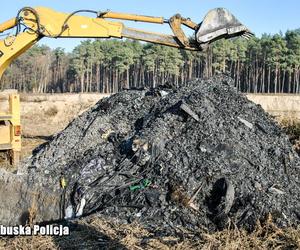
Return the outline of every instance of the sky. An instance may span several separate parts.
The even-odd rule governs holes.
[[[33,7],[38,6],[43,6],[52,8],[58,11],[70,13],[76,10],[83,9],[99,10],[104,11],[109,10],[117,12],[123,12],[143,15],[162,16],[166,19],[179,12],[183,17],[189,17],[195,22],[199,23],[210,9],[221,7],[227,8],[233,14],[257,36],[259,37],[264,33],[273,34],[282,31],[283,33],[289,30],[300,28],[300,1],[298,0],[199,0],[108,0],[104,1],[98,0],[53,0],[49,1],[43,0],[10,0],[1,2],[1,8],[0,23],[15,16],[20,8],[27,6]],[[80,43],[81,39],[63,39],[43,38],[38,44],[45,44],[52,48],[61,47],[66,49],[66,51],[70,51]],[[172,33],[167,25],[151,25],[143,23],[125,22],[126,26],[169,34]]]

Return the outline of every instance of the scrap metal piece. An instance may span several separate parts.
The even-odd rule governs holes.
[[[190,106],[183,102],[182,102],[180,106],[180,109],[187,113],[189,115],[194,119],[199,122],[200,121],[199,117],[190,107]]]
[[[268,189],[269,192],[275,194],[283,195],[286,193],[278,188],[276,187],[278,186],[274,185],[272,186]]]
[[[244,124],[246,126],[251,129],[253,129],[254,125],[253,127],[253,124],[244,119],[240,117],[238,117],[238,120]]]

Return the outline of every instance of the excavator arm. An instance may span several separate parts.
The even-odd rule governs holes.
[[[28,7],[24,7],[18,13],[16,17],[9,20],[0,25],[0,33],[16,27],[16,33],[7,37],[0,41],[0,78],[5,70],[12,61],[31,47],[43,37],[60,38],[127,38],[190,50],[203,50],[212,42],[219,39],[240,36],[249,37],[253,34],[231,14],[225,9],[221,8],[210,10],[201,23],[197,24],[187,18],[183,18],[178,13],[169,19],[165,19],[162,17],[156,17],[118,13],[107,11],[106,12],[86,10],[81,10],[68,14],[55,11],[49,8],[41,7],[34,8]],[[114,19],[163,24],[168,23],[174,35],[168,35],[140,30],[127,27],[121,22],[106,20],[109,19]],[[181,28],[182,24],[194,31],[194,37],[188,38]],[[94,18],[78,15],[80,13],[92,13],[97,16]]]

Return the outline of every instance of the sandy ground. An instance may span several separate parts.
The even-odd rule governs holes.
[[[300,120],[300,95],[294,94],[248,94],[247,97],[249,99],[255,103],[261,105],[264,110],[265,110],[274,116],[279,118],[282,119],[295,119]]]
[[[58,94],[56,95],[44,95],[46,96],[38,95],[21,95],[21,114],[22,132],[24,136],[50,136],[64,129],[69,123],[71,121],[84,111],[92,106],[101,99],[108,95],[96,94]]]
[[[21,106],[21,116],[22,134],[25,136],[50,136],[64,129],[73,119],[100,100],[109,95],[103,94],[92,94],[39,94],[20,94]],[[8,107],[7,94],[5,95],[0,93],[0,110],[3,112],[8,112]]]
[[[265,225],[258,224],[256,230],[250,233],[234,228],[212,234],[205,232],[195,232],[191,234],[162,237],[156,235],[137,224],[119,224],[113,220],[100,218],[96,215],[73,222],[69,224],[71,231],[70,236],[60,237],[41,236],[11,237],[0,237],[0,249],[189,249],[296,249],[300,249],[300,227],[296,228],[280,229],[272,224],[272,220],[270,217]],[[27,96],[21,96],[22,106],[22,127],[23,131],[22,148],[22,159],[31,155],[33,149],[50,139],[52,135],[64,129],[71,120],[84,111],[95,104],[102,96],[96,95],[92,96],[52,95],[52,97],[31,95]]]

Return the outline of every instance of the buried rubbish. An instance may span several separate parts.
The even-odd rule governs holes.
[[[35,222],[58,220],[62,218],[61,213],[68,218],[96,213],[100,216],[116,217],[121,222],[130,222],[137,221],[154,230],[159,227],[170,233],[183,228],[194,231],[203,227],[213,231],[233,224],[248,229],[253,229],[257,221],[266,217],[269,212],[273,215],[274,223],[282,227],[299,224],[298,212],[300,207],[298,196],[300,192],[300,158],[292,148],[287,136],[261,107],[249,101],[232,86],[230,78],[221,76],[208,79],[191,81],[188,85],[177,89],[159,86],[158,91],[164,91],[164,95],[157,95],[157,90],[127,90],[100,101],[92,108],[78,117],[48,143],[40,147],[33,156],[24,162],[18,176],[19,187],[12,191],[17,193],[14,199],[1,198],[5,202],[0,206],[8,206],[12,208],[9,215],[0,213],[1,224],[19,224],[19,215],[28,210],[34,200],[37,207]],[[66,186],[63,190],[59,184],[62,173],[66,181]],[[60,202],[64,191],[64,203]]]

